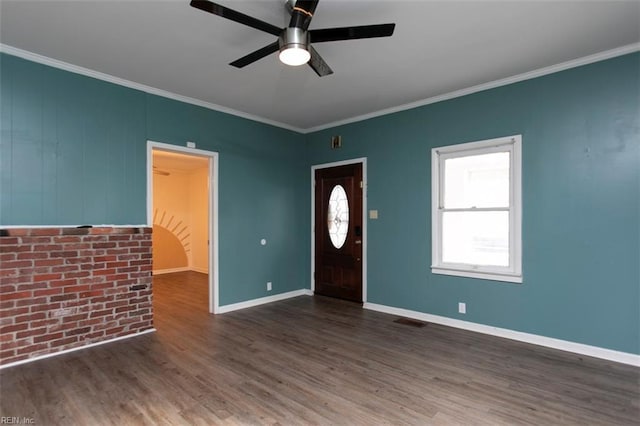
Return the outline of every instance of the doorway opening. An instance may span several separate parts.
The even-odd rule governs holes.
[[[312,189],[311,280],[311,289],[316,294],[340,298],[361,303],[367,302],[367,223],[366,219],[367,203],[366,191],[367,185],[366,158],[355,159],[312,166]]]
[[[154,298],[170,308],[172,301],[191,304],[194,309],[207,313],[218,313],[218,280],[217,185],[218,153],[149,141],[147,145],[147,224],[153,227],[153,256]]]

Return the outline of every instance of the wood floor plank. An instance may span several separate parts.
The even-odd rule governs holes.
[[[553,424],[636,425],[640,423],[640,369],[629,366],[433,324],[418,328],[393,322],[398,317],[361,309],[360,305],[328,298],[305,296],[217,316],[208,314],[207,275],[191,272],[154,276],[154,307],[157,332],[0,371],[0,416],[32,417],[37,424],[146,425],[255,425],[347,424],[442,425],[458,424],[525,425]]]

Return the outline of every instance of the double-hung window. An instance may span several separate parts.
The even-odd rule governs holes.
[[[436,148],[432,149],[432,273],[522,283],[521,198],[521,135],[507,137]]]

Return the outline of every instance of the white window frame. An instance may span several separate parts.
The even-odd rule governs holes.
[[[518,283],[522,283],[522,235],[521,231],[522,219],[521,150],[521,134],[499,138],[442,147],[432,149],[431,153],[432,165],[432,260],[431,273]],[[509,240],[509,267],[502,267],[442,262],[442,228],[444,184],[444,167],[440,167],[448,159],[476,155],[488,154],[494,152],[510,152],[510,165]],[[493,209],[481,209],[489,211]]]

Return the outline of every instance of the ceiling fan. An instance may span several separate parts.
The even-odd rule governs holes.
[[[346,27],[307,30],[311,21],[319,0],[287,0],[285,6],[292,17],[287,27],[281,28],[207,0],[192,0],[190,6],[277,36],[278,40],[245,56],[229,64],[235,67],[242,68],[279,50],[279,59],[287,65],[296,66],[307,63],[320,77],[334,73],[311,44],[324,42],[370,38],[387,37],[393,35],[395,23]]]

